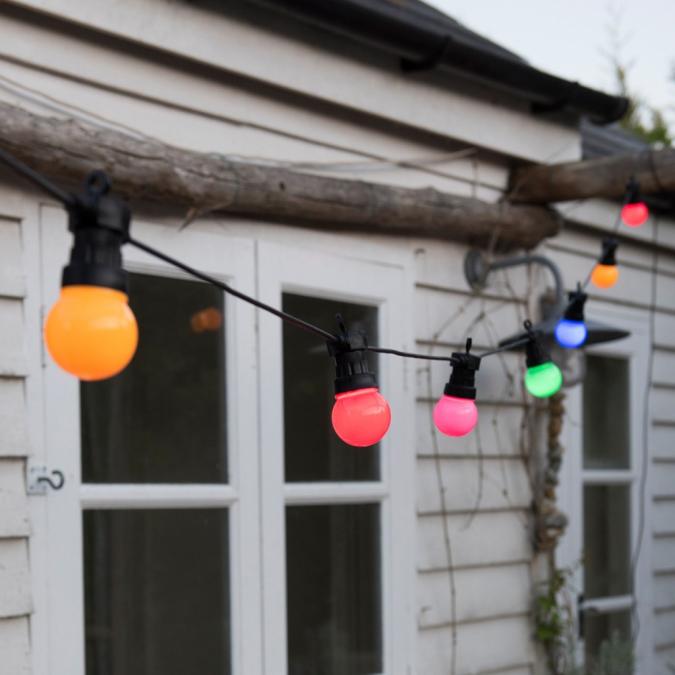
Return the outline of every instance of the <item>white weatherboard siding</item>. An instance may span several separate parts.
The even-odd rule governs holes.
[[[353,110],[364,111],[388,121],[410,124],[435,134],[458,137],[467,142],[535,161],[544,161],[548,158],[569,159],[579,154],[580,142],[576,132],[544,118],[529,118],[527,126],[522,124],[522,116],[528,109],[528,103],[503,105],[507,99],[493,91],[489,100],[484,101],[427,82],[420,78],[404,78],[397,70],[383,69],[382,64],[390,67],[391,61],[372,56],[372,64],[343,57],[344,40],[325,33],[311,34],[319,46],[311,46],[290,36],[254,25],[244,16],[239,21],[183,3],[164,0],[116,0],[100,9],[83,0],[24,0],[15,3],[20,6],[34,8],[145,46],[158,47],[171,53],[261,82]],[[367,54],[370,50],[360,48],[358,53]]]
[[[27,370],[26,354],[24,349],[25,329],[23,313],[23,302],[25,294],[24,275],[21,267],[22,253],[21,213],[11,208],[18,205],[17,200],[11,198],[7,189],[0,189],[0,304],[0,426],[0,672],[22,674],[30,672],[29,617],[31,610],[31,583],[28,555],[28,537],[30,533],[29,507],[25,489],[25,461],[29,452],[25,378]]]
[[[466,147],[479,147],[477,155],[433,165],[430,169],[336,170],[335,174],[410,186],[432,186],[493,201],[503,193],[513,156],[538,161],[572,159],[579,155],[579,134],[548,120],[472,99],[459,91],[430,86],[267,33],[255,27],[181,3],[162,0],[118,1],[100,7],[83,1],[27,0],[17,4],[47,12],[40,23],[19,12],[0,12],[0,97],[43,114],[61,114],[59,100],[93,114],[88,119],[105,125],[107,119],[190,149],[293,162],[337,162],[438,157]],[[485,361],[480,372],[480,421],[476,434],[456,441],[439,436],[431,427],[431,409],[449,372],[443,363],[408,362],[409,395],[416,400],[415,536],[417,646],[415,660],[419,675],[466,675],[531,675],[538,667],[530,611],[533,584],[530,505],[532,496],[527,464],[528,439],[522,437],[522,421],[529,408],[521,387],[522,360],[512,354]],[[37,234],[37,193],[22,201],[15,191],[2,191],[0,206],[0,532],[0,673],[25,673],[53,675],[45,626],[41,620],[45,557],[44,542],[32,540],[30,569],[25,545],[30,534],[29,498],[36,512],[53,498],[25,497],[24,468],[30,440],[39,444],[40,374],[40,255]],[[485,296],[475,298],[467,288],[462,272],[463,246],[433,241],[320,233],[228,218],[214,218],[212,230],[222,236],[295,244],[319,251],[340,251],[371,261],[394,256],[414,264],[416,349],[443,353],[459,348],[470,333],[479,350],[518,330],[526,314],[526,298],[548,285],[548,277],[519,270],[497,275]],[[654,568],[653,641],[662,675],[668,660],[675,660],[675,471],[675,304],[675,254],[660,255],[651,449],[654,479],[648,535]],[[617,208],[598,201],[574,206],[574,217],[593,232],[567,232],[545,248],[563,267],[567,282],[584,275]],[[605,297],[647,315],[651,253],[637,245],[621,247],[622,283]],[[119,43],[65,30],[49,14],[117,34]],[[663,222],[658,239],[675,251],[675,226]],[[648,227],[628,234],[639,241],[652,237]],[[185,60],[186,55],[215,68],[208,72]],[[174,230],[182,214],[158,223]],[[131,42],[146,44],[147,52],[128,49]],[[168,51],[161,60],[152,55],[156,46]],[[29,646],[29,613],[34,610]],[[22,232],[27,217],[36,221]],[[423,131],[441,135],[432,141]],[[388,125],[403,120],[405,128]]]
[[[479,423],[475,432],[462,440],[443,437],[432,426],[431,411],[450,372],[447,365],[432,362],[430,373],[425,362],[413,364],[417,372],[417,556],[418,582],[419,672],[441,675],[451,672],[455,642],[454,671],[459,675],[474,673],[532,673],[536,663],[530,615],[532,596],[531,491],[526,460],[522,453],[521,425],[525,410],[520,382],[521,359],[511,354],[484,361],[479,376]],[[495,340],[520,330],[525,311],[524,294],[528,284],[524,269],[509,272],[510,288],[503,282],[506,277],[497,274],[486,298],[473,297],[466,285],[461,266],[465,248],[436,242],[418,242],[416,250],[417,272],[416,336],[418,349],[438,354],[460,349],[469,333],[473,336],[477,351],[495,344]],[[513,374],[513,384],[505,375]]]

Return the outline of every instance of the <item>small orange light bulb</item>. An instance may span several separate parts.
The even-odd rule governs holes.
[[[105,379],[116,375],[126,367],[133,357],[138,343],[138,329],[136,319],[128,304],[128,296],[122,291],[107,287],[84,285],[69,285],[62,288],[60,297],[50,311],[45,324],[44,337],[50,355],[61,368],[82,380],[93,381]]]
[[[597,288],[606,289],[613,287],[617,283],[619,276],[619,270],[617,265],[611,265],[599,263],[594,267],[591,276],[591,281]]]

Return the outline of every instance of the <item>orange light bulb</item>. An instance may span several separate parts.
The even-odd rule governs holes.
[[[594,267],[591,276],[591,280],[594,285],[599,288],[606,289],[613,287],[616,284],[619,277],[619,270],[617,265],[610,265],[599,263]]]
[[[50,311],[45,324],[44,332],[45,340],[49,353],[57,364],[66,371],[85,381],[102,380],[116,375],[126,367],[133,357],[138,343],[138,329],[135,317],[128,305],[128,297],[124,292],[107,287],[83,285],[63,286],[59,299]]]

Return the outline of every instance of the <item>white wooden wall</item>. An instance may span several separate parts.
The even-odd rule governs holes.
[[[30,673],[29,616],[32,608],[28,548],[30,529],[29,507],[25,484],[25,471],[26,459],[31,450],[29,439],[26,377],[28,373],[26,325],[24,319],[26,289],[23,263],[22,225],[27,215],[24,201],[6,187],[0,191],[0,453],[0,673]]]
[[[560,160],[577,157],[580,145],[576,131],[493,104],[480,103],[457,91],[426,85],[401,84],[402,78],[297,44],[179,3],[162,0],[114,0],[103,7],[81,0],[23,0],[15,4],[71,18],[95,31],[103,28],[130,41],[176,53],[156,61],[131,52],[123,42],[101,42],[80,32],[78,39],[47,20],[40,23],[0,8],[0,97],[41,113],[82,115],[99,124],[119,125],[197,150],[295,162],[343,162],[438,157],[456,149],[477,148],[475,156],[435,164],[429,171],[384,167],[339,173],[410,186],[431,186],[495,201],[504,190],[509,159]],[[443,364],[417,367],[417,517],[418,673],[478,675],[527,675],[538,667],[530,615],[533,587],[530,505],[532,494],[527,468],[528,438],[523,438],[522,423],[528,409],[520,384],[521,362],[511,355],[486,361],[480,373],[480,432],[461,442],[440,438],[431,429],[431,408],[448,374]],[[31,318],[29,364],[25,364],[22,249],[21,211],[37,207],[36,199],[13,211],[0,202],[0,421],[0,652],[0,672],[28,673],[31,570],[25,550],[30,530],[23,466],[29,450],[24,375],[37,365],[39,328]],[[459,346],[470,332],[480,349],[517,330],[525,315],[527,293],[543,288],[543,278],[531,279],[525,271],[502,275],[482,299],[470,296],[461,272],[464,247],[440,242],[362,237],[360,243],[376,256],[378,248],[395,248],[415,259],[417,348],[444,351]],[[675,653],[675,405],[675,309],[672,291],[675,260],[670,253],[661,260],[662,293],[658,316],[657,384],[653,391],[655,480],[653,533],[656,571],[655,642],[664,660]],[[597,247],[597,232],[584,241],[582,235],[564,236],[547,248],[569,269],[585,265]],[[262,238],[312,238],[326,246],[320,235],[223,219],[226,228],[243,235]],[[631,250],[632,300],[643,310],[647,303],[646,254]],[[220,77],[208,76],[182,59],[184,55],[215,67]],[[603,205],[594,205],[586,219],[591,226],[604,222]],[[290,97],[267,88],[270,83],[294,90],[305,98]],[[421,133],[429,129],[446,136],[442,144]],[[393,119],[407,125],[393,133],[388,123]],[[33,318],[40,299],[27,297]],[[247,86],[242,88],[232,71],[247,76]]]

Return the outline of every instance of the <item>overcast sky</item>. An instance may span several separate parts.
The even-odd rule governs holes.
[[[426,0],[472,29],[517,53],[539,68],[612,93],[617,90],[604,52],[611,44],[609,26],[619,24],[624,62],[633,63],[629,81],[634,91],[667,112],[671,127],[675,129],[675,84],[669,81],[670,72],[675,66],[675,0],[472,0]]]

